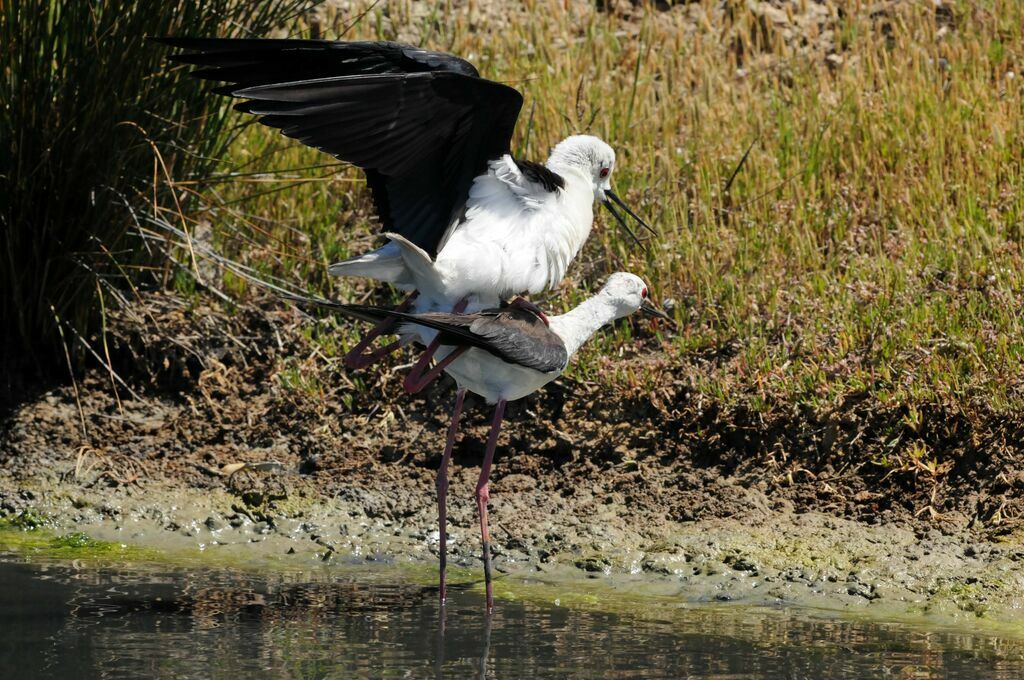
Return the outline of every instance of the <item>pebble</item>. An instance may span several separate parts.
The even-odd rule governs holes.
[[[749,572],[753,575],[756,575],[758,571],[757,565],[749,559],[745,557],[740,557],[732,562],[731,566],[734,570],[744,572]]]
[[[852,596],[859,596],[869,600],[877,599],[878,595],[874,591],[874,589],[867,585],[862,583],[854,583],[847,588],[847,593]]]
[[[575,561],[574,564],[577,568],[581,569],[587,572],[602,572],[607,565],[607,561],[603,558],[595,556],[589,556],[591,557],[582,558]]]

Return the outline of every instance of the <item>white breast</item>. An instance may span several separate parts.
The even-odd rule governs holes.
[[[430,281],[416,279],[420,294],[414,305],[414,312],[450,311],[460,300],[469,299],[466,314],[497,306],[501,301],[522,293],[536,294],[559,284],[589,235],[593,221],[593,191],[583,174],[565,173],[566,187],[558,192],[524,193],[524,187],[512,187],[492,171],[475,179],[467,206],[464,220],[451,232],[431,266]],[[405,336],[406,341],[415,339],[427,346],[436,336],[436,331],[417,326],[418,334]]]
[[[459,386],[485,398],[487,402],[492,404],[501,399],[512,401],[522,398],[536,391],[559,376],[561,371],[546,373],[506,362],[483,350],[470,348],[444,370],[455,379]],[[437,353],[438,361],[449,354],[452,348],[441,347]]]
[[[566,188],[555,193],[525,198],[511,192],[502,181],[488,174],[476,180],[467,205],[465,221],[454,231],[437,257],[435,265],[450,296],[457,300],[472,291],[505,299],[520,293],[539,293],[560,283],[572,262],[589,235],[593,221],[593,193],[589,186],[576,177],[567,177]]]

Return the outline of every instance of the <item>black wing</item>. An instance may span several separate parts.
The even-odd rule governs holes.
[[[474,178],[486,171],[488,162],[507,153],[523,99],[520,93],[511,87],[481,78],[472,64],[451,55],[388,42],[338,42],[305,40],[215,39],[169,38],[160,42],[198,53],[175,56],[174,60],[200,66],[193,76],[230,83],[214,91],[248,100],[235,108],[261,116],[260,122],[279,129],[285,135],[363,169],[385,231],[399,233],[433,256],[450,224],[462,210]]]
[[[461,347],[473,347],[487,351],[505,361],[544,372],[563,370],[568,363],[568,353],[561,339],[531,311],[515,307],[508,307],[471,314],[431,313],[411,314],[373,306],[346,304],[324,299],[289,295],[281,296],[296,303],[323,307],[360,320],[377,323],[389,317],[394,317],[411,324],[426,326],[438,331],[442,345]]]
[[[456,345],[467,345],[483,349],[510,363],[517,364],[543,372],[560,371],[567,366],[568,354],[563,342],[543,321],[530,311],[514,307],[506,307],[499,310],[487,310],[474,314],[428,313],[408,316],[409,321],[440,331],[441,344]]]

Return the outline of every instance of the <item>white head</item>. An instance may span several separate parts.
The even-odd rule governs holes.
[[[640,311],[666,320],[670,326],[674,326],[671,318],[650,303],[648,287],[639,277],[630,273],[618,272],[611,275],[596,295],[564,315],[550,318],[551,328],[561,337],[570,356],[602,326]]]
[[[629,228],[622,215],[612,206],[612,202],[623,210],[641,226],[654,235],[654,230],[635,213],[611,189],[611,178],[615,165],[615,152],[610,146],[598,138],[590,135],[576,135],[567,138],[554,147],[549,157],[548,164],[553,170],[566,169],[576,170],[591,182],[594,200],[600,202],[609,210],[620,225],[638,245],[642,245],[634,232]]]
[[[648,288],[644,281],[634,274],[623,272],[618,272],[611,275],[599,292],[597,296],[607,301],[614,307],[616,319],[627,316],[644,307],[649,298]]]
[[[554,147],[549,157],[548,165],[579,170],[592,181],[595,201],[606,202],[605,192],[611,189],[611,177],[615,163],[615,152],[611,147],[599,138],[589,135],[575,135],[567,138]]]

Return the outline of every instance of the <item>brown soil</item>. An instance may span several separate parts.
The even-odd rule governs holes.
[[[538,487],[586,512],[610,500],[628,507],[636,523],[656,527],[659,521],[763,517],[776,510],[818,511],[863,522],[977,531],[980,537],[1012,533],[1023,510],[1022,420],[1007,416],[980,418],[937,408],[923,410],[913,423],[904,407],[884,408],[866,396],[851,395],[832,413],[777,407],[761,413],[692,399],[687,384],[692,372],[729,354],[693,358],[693,365],[672,366],[648,336],[616,363],[643,365],[657,377],[656,390],[584,383],[565,377],[539,393],[509,405],[493,481],[503,494]],[[115,316],[108,341],[114,375],[103,367],[90,371],[75,386],[67,385],[17,407],[2,425],[0,461],[15,478],[31,477],[44,465],[85,460],[111,484],[167,479],[201,489],[224,483],[215,471],[227,464],[272,461],[311,480],[328,497],[357,487],[378,488],[383,480],[404,490],[391,513],[430,502],[453,395],[452,382],[446,378],[414,398],[402,393],[396,367],[406,356],[364,372],[347,372],[337,359],[327,359],[301,329],[316,322],[270,298],[228,314],[209,303],[188,304],[168,294],[150,294],[141,308]],[[480,462],[491,409],[471,396],[454,456],[456,474],[474,473]],[[931,470],[925,461],[886,459],[893,442],[917,441],[949,463]],[[293,370],[287,359],[310,358]],[[361,391],[352,380],[366,380]]]
[[[666,575],[689,563],[694,576],[749,573],[801,574],[811,590],[833,582],[838,596],[871,600],[878,586],[867,583],[860,567],[871,562],[876,579],[898,578],[905,592],[942,592],[949,579],[967,588],[967,574],[1018,572],[1021,500],[1020,421],[1003,417],[980,423],[953,412],[924,411],[912,429],[904,411],[852,396],[833,413],[792,412],[771,417],[690,398],[685,368],[673,368],[640,328],[634,354],[614,361],[643,362],[659,376],[656,391],[587,384],[564,378],[546,390],[509,406],[492,481],[493,518],[499,563],[568,564],[588,572],[637,571]],[[311,319],[271,298],[224,313],[218,305],[152,292],[140,307],[112,318],[108,342],[113,372],[103,368],[14,408],[0,430],[0,514],[12,515],[27,509],[73,513],[90,504],[102,509],[167,492],[231,494],[207,523],[277,524],[309,516],[302,508],[337,501],[336,512],[411,539],[402,544],[378,542],[375,550],[386,553],[429,544],[435,516],[434,480],[454,391],[447,378],[415,398],[403,394],[395,365],[351,374],[308,339]],[[470,400],[453,460],[451,511],[455,564],[476,564],[475,513],[471,500],[491,413],[487,405]],[[918,439],[955,463],[944,470],[880,463],[891,440]],[[165,522],[172,529],[202,522],[214,505]],[[990,586],[1009,598],[1017,581],[993,577]],[[930,560],[936,564],[924,583],[907,576]],[[311,529],[315,549],[342,550]],[[274,463],[227,474],[236,463]],[[692,358],[694,363],[722,361],[722,355]],[[959,607],[977,614],[977,599]],[[702,568],[703,559],[719,563],[719,570]],[[85,517],[67,514],[69,524]]]

